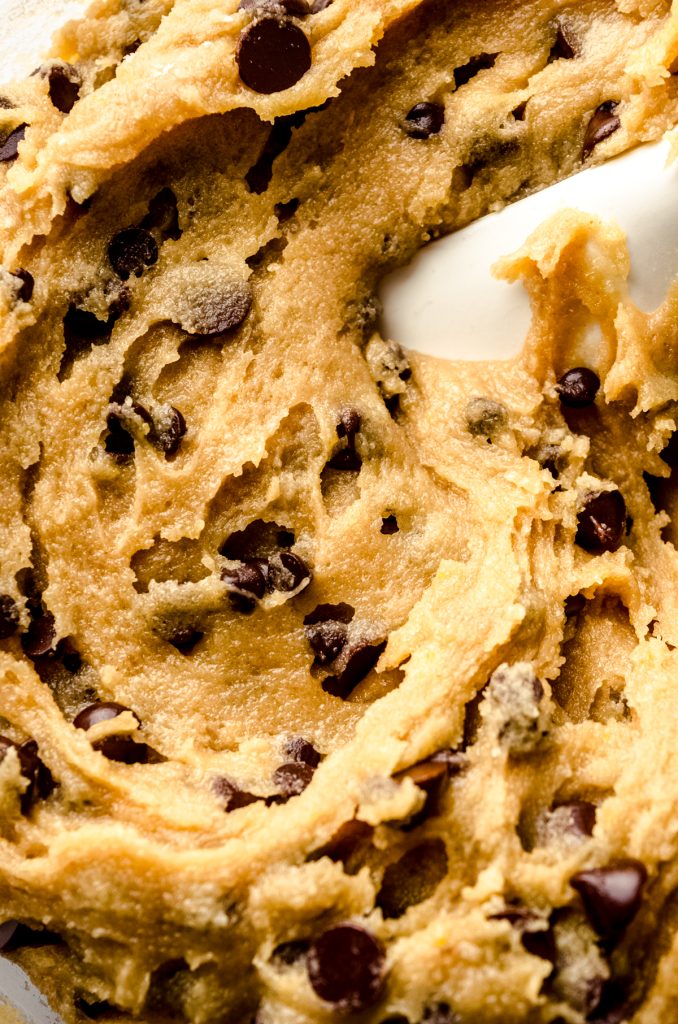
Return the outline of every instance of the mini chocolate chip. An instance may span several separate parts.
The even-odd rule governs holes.
[[[311,743],[302,737],[295,737],[288,742],[285,748],[285,752],[292,761],[304,763],[312,768],[316,768],[319,764],[321,760],[321,755],[314,747]]]
[[[29,739],[18,748],[18,752],[22,773],[29,781],[30,785],[22,797],[22,808],[25,814],[35,800],[48,798],[56,787],[52,774],[39,755],[39,748],[37,742]]]
[[[224,808],[226,812],[229,812],[248,806],[261,800],[261,798],[239,788],[236,783],[225,777],[218,777],[212,781],[212,790],[217,797],[224,802]]]
[[[51,102],[61,113],[69,113],[79,97],[79,93],[82,80],[77,70],[72,65],[53,65],[47,69],[46,75],[48,79],[48,89]]]
[[[19,625],[19,612],[15,600],[9,595],[0,595],[0,640],[7,639],[16,633]]]
[[[336,659],[344,649],[348,641],[348,632],[345,623],[330,620],[305,627],[306,635],[319,665],[327,665]]]
[[[480,72],[480,71],[490,69],[494,66],[499,53],[482,53],[471,58],[466,64],[455,69],[454,74],[455,85],[457,89],[466,84]]]
[[[643,892],[647,879],[647,870],[641,862],[629,859],[606,867],[586,870],[577,873],[570,880],[570,884],[581,896],[587,916],[594,928],[602,937],[611,939],[619,937],[637,914],[641,905]]]
[[[310,944],[309,940],[302,939],[300,940],[294,940],[282,943],[277,946],[272,953],[271,960],[280,964],[287,966],[292,966],[307,955]]]
[[[269,580],[270,584],[275,590],[285,593],[290,593],[296,590],[303,584],[307,585],[311,582],[312,572],[303,560],[297,555],[291,552],[283,552],[271,562]]]
[[[245,281],[231,281],[223,284],[218,290],[212,289],[195,290],[187,296],[187,310],[180,318],[181,327],[190,334],[205,337],[233,331],[243,323],[251,310],[253,298],[251,286]]]
[[[173,633],[168,642],[183,654],[189,654],[204,637],[204,633],[197,629],[190,627],[183,627],[178,629]]]
[[[132,275],[139,277],[146,268],[156,263],[158,256],[158,246],[150,232],[142,228],[134,227],[129,227],[117,233],[111,240],[108,246],[108,256],[110,264],[115,272],[122,280],[126,280]]]
[[[347,447],[337,451],[328,462],[326,467],[337,471],[360,472],[362,465],[362,459],[358,452],[352,447]]]
[[[152,443],[164,453],[167,458],[176,454],[186,433],[187,427],[186,422],[181,412],[173,406],[168,406],[162,408],[154,423],[154,428],[151,432]]]
[[[419,844],[402,855],[398,861],[388,865],[384,873],[381,886],[376,899],[376,906],[380,908],[385,918],[400,918],[410,906],[416,905],[431,897],[447,873],[448,861],[445,843],[440,839],[431,839]]]
[[[33,276],[27,271],[22,269],[18,269],[12,272],[12,276],[18,279],[22,282],[17,291],[17,298],[24,302],[29,302],[32,298],[34,287],[34,281]]]
[[[370,841],[374,832],[374,828],[368,824],[357,819],[353,819],[341,825],[326,845],[316,851],[313,855],[313,859],[318,859],[325,856],[331,860],[346,865],[349,860],[363,849]]]
[[[394,514],[390,514],[387,516],[382,518],[382,523],[380,532],[384,535],[393,535],[399,532],[399,527],[397,519]]]
[[[351,649],[346,665],[340,674],[326,677],[322,684],[323,690],[330,695],[347,699],[355,688],[369,673],[375,666],[386,647],[387,641],[385,640],[377,644],[361,643]]]
[[[557,30],[556,37],[551,49],[548,60],[548,64],[561,59],[569,60],[577,57],[577,42],[569,27],[564,23],[559,21],[557,24]]]
[[[320,999],[335,1006],[341,1012],[357,1012],[368,1009],[377,1003],[384,989],[385,955],[380,942],[364,928],[351,923],[341,923],[329,929],[313,942],[307,957],[307,968],[311,986]]]
[[[53,649],[53,645],[56,635],[54,615],[50,612],[46,611],[32,619],[26,632],[22,634],[21,641],[24,652],[30,658],[36,658],[46,654]]]
[[[10,920],[0,924],[0,952],[9,945],[15,934],[20,924],[14,920]]]
[[[571,833],[584,837],[592,836],[596,821],[596,806],[590,802],[578,800],[574,800],[556,805],[553,810],[559,813],[559,817],[564,828]]]
[[[584,139],[582,154],[582,159],[586,160],[598,144],[606,139],[618,130],[621,125],[620,119],[615,112],[620,104],[611,100],[600,104],[593,114],[587,127]]]
[[[296,761],[281,765],[274,773],[273,779],[281,794],[288,799],[302,793],[311,782],[315,769],[307,763]]]
[[[482,397],[478,397],[469,401],[466,407],[465,414],[467,429],[474,436],[482,436],[491,438],[506,427],[508,420],[508,414],[506,408],[498,402]]]
[[[251,611],[254,607],[253,598],[262,599],[266,593],[269,563],[264,559],[252,559],[242,562],[239,566],[223,568],[221,578],[225,583],[231,599],[231,603],[240,611]]]
[[[86,731],[93,726],[102,722],[113,720],[123,713],[130,710],[129,708],[116,702],[108,701],[99,701],[91,704],[81,710],[72,722],[75,728]]]
[[[21,124],[8,135],[0,147],[0,162],[10,162],[16,159],[18,155],[18,149],[19,143],[23,141],[26,130],[29,126],[26,124]]]
[[[149,201],[148,212],[141,222],[141,227],[148,230],[158,230],[162,241],[169,239],[178,240],[182,233],[179,225],[177,198],[173,190],[168,187],[164,187]]]
[[[443,126],[445,118],[445,109],[441,104],[430,102],[420,102],[410,109],[403,122],[403,128],[406,134],[414,139],[425,140],[440,132]]]
[[[584,504],[577,517],[576,543],[585,550],[593,554],[616,551],[622,543],[626,520],[626,505],[622,494],[616,490],[587,495]]]
[[[244,84],[256,92],[263,94],[271,94],[289,89],[299,81],[311,67],[312,57],[310,44],[304,32],[291,20],[274,16],[266,16],[252,22],[241,34],[236,54],[240,77]]]
[[[563,374],[558,381],[555,389],[558,394],[562,404],[571,408],[583,408],[593,404],[600,388],[600,379],[595,372],[585,367],[576,367]]]

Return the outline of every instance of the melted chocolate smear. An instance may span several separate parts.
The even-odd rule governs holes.
[[[464,65],[454,70],[454,75],[455,85],[457,89],[466,84],[470,81],[481,71],[490,69],[494,66],[499,53],[482,53],[473,57]]]
[[[307,957],[307,967],[310,983],[317,996],[324,1001],[333,1005],[341,1012],[357,1012],[368,1009],[377,1003],[383,992],[385,980],[385,955],[382,946],[368,930],[351,923],[343,923],[327,930],[312,944]]]
[[[346,665],[340,674],[329,676],[322,683],[323,690],[330,695],[343,699],[347,699],[356,687],[369,673],[376,665],[387,644],[387,639],[377,644],[361,643],[351,650]]]
[[[246,86],[261,94],[272,94],[289,89],[299,81],[311,67],[312,57],[310,44],[304,32],[287,17],[265,16],[252,22],[241,34],[236,53],[236,59],[241,79]]]
[[[24,123],[15,128],[5,139],[0,148],[0,162],[12,162],[18,157],[18,145],[24,138],[26,130],[29,126]]]

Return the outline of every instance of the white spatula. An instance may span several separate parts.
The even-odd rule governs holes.
[[[452,359],[486,360],[508,358],[518,353],[529,328],[530,314],[526,293],[520,284],[508,284],[493,277],[491,267],[501,257],[516,251],[539,225],[558,210],[572,208],[616,221],[627,234],[632,262],[630,296],[645,312],[655,308],[664,299],[668,285],[678,273],[678,163],[667,166],[669,142],[644,145],[611,161],[585,171],[488,216],[424,248],[409,265],[388,276],[382,284],[381,294],[384,310],[382,328],[384,336],[425,354]]]

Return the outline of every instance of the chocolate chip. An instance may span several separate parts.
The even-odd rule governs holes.
[[[0,147],[0,162],[10,162],[16,159],[18,155],[18,148],[19,144],[24,138],[26,130],[29,126],[26,124],[21,124],[8,135]]]
[[[271,94],[289,89],[299,81],[311,67],[312,59],[310,43],[302,30],[291,20],[274,16],[266,16],[251,23],[241,34],[236,54],[240,77],[244,84],[256,92],[263,94]]]
[[[275,784],[286,799],[299,795],[307,788],[313,778],[314,768],[306,763],[295,761],[283,765],[276,770],[273,777]]]
[[[464,65],[454,70],[454,76],[455,84],[457,89],[466,84],[481,71],[489,69],[493,67],[500,53],[482,53],[473,57]]]
[[[506,427],[508,420],[508,413],[504,406],[490,399],[479,397],[469,401],[466,407],[465,414],[467,429],[474,436],[483,436],[490,439]]]
[[[48,91],[51,102],[61,113],[69,113],[79,97],[79,93],[82,81],[78,72],[73,66],[66,64],[50,66],[46,73],[48,80]]]
[[[370,841],[374,832],[374,828],[368,824],[357,819],[353,819],[342,824],[326,845],[314,852],[313,859],[318,859],[325,856],[335,862],[346,864],[366,846]]]
[[[441,811],[441,804],[449,784],[450,776],[454,770],[448,761],[434,757],[418,763],[409,768],[396,773],[393,777],[396,782],[400,782],[407,778],[411,779],[418,788],[422,790],[425,795],[424,803],[420,810],[405,823],[408,828],[416,827],[428,818],[438,815]]]
[[[251,310],[253,298],[251,286],[245,281],[226,282],[217,290],[213,288],[192,291],[187,297],[186,302],[187,307],[180,317],[180,326],[190,334],[200,336],[211,336],[233,331],[243,323]]]
[[[566,24],[558,21],[556,37],[551,49],[548,60],[548,64],[561,59],[569,60],[576,57],[578,51],[577,42],[571,31]]]
[[[277,963],[287,966],[292,966],[306,956],[310,945],[309,940],[302,939],[300,940],[294,940],[282,943],[277,946],[272,953],[271,960]]]
[[[154,426],[149,436],[153,444],[163,452],[167,458],[176,454],[186,433],[187,427],[186,422],[181,412],[173,406],[164,406],[159,409],[154,421]]]
[[[177,198],[172,188],[164,187],[149,202],[148,212],[141,223],[141,227],[150,231],[157,230],[162,241],[169,239],[178,240],[182,234],[179,224]]]
[[[19,625],[19,612],[15,600],[9,595],[0,595],[0,640],[7,639],[16,633]]]
[[[253,598],[262,599],[266,592],[268,573],[268,562],[263,559],[254,559],[243,562],[239,566],[222,569],[221,578],[225,583],[231,599],[231,603],[238,611],[247,612],[252,611],[255,605]]]
[[[19,925],[18,921],[10,920],[0,924],[0,951],[4,950],[9,945],[15,934]]]
[[[399,532],[399,527],[397,519],[394,514],[390,514],[387,516],[382,518],[382,523],[380,532],[384,535],[393,535]]]
[[[345,666],[340,674],[327,677],[322,684],[323,690],[330,695],[346,699],[360,682],[364,679],[377,663],[387,644],[386,640],[376,644],[360,643],[351,649]]]
[[[315,655],[316,661],[319,665],[327,665],[336,659],[344,649],[348,641],[348,632],[345,623],[329,620],[312,625],[306,626],[305,632],[311,647]]]
[[[314,747],[311,743],[302,737],[295,737],[288,742],[285,748],[286,753],[291,761],[304,763],[312,768],[316,768],[319,764],[321,760],[321,755]]]
[[[328,929],[312,945],[307,956],[307,969],[311,985],[320,999],[335,1006],[341,1012],[357,1012],[368,1009],[377,1003],[384,989],[385,953],[379,941],[364,928],[350,923],[343,923]]]
[[[45,799],[55,790],[55,784],[51,773],[39,756],[37,742],[30,740],[20,745],[15,743],[6,736],[0,736],[0,764],[4,759],[8,752],[13,749],[17,754],[21,774],[28,784],[20,799],[21,809],[24,814],[28,813],[34,802],[39,799]]]
[[[570,880],[570,884],[581,896],[587,916],[597,933],[604,938],[612,939],[620,937],[640,909],[643,892],[647,879],[647,870],[641,862],[629,859],[603,868],[584,870],[574,875]]]
[[[32,298],[34,287],[34,281],[33,276],[27,271],[22,269],[18,269],[12,272],[12,276],[20,280],[21,284],[17,290],[17,298],[24,302],[29,302]]]
[[[553,808],[553,813],[558,814],[559,824],[567,831],[574,835],[585,837],[592,836],[596,821],[596,806],[590,802],[575,800],[560,804]]]
[[[122,280],[126,280],[132,275],[139,277],[146,268],[156,263],[158,256],[158,246],[152,234],[143,228],[129,227],[117,233],[111,240],[108,246],[108,256],[110,264],[115,272]]]
[[[339,438],[346,438],[349,445],[353,448],[355,441],[355,436],[360,432],[362,425],[362,418],[359,412],[354,409],[346,409],[341,412],[339,421],[336,427],[336,433]]]
[[[92,748],[103,754],[108,760],[129,765],[155,763],[166,759],[154,751],[145,743],[138,742],[128,736],[122,735],[114,735],[105,738],[94,743]]]
[[[626,505],[622,494],[616,490],[587,494],[584,505],[577,517],[576,543],[585,550],[593,554],[616,551],[621,545],[624,535],[626,520]]]
[[[308,585],[312,578],[312,572],[303,560],[297,555],[291,552],[283,552],[271,560],[269,582],[275,590],[285,593],[292,593],[304,584]]]
[[[440,839],[432,839],[421,843],[408,851],[396,862],[388,865],[384,873],[381,886],[376,899],[376,906],[380,908],[385,918],[400,918],[410,906],[416,905],[431,897],[447,873],[448,861],[445,843]]]
[[[53,645],[56,635],[54,615],[47,610],[32,619],[26,632],[22,635],[21,642],[24,651],[29,658],[36,658],[46,654],[53,649]]]
[[[197,629],[190,627],[183,627],[176,630],[170,638],[168,642],[183,654],[189,654],[204,637],[204,633]]]
[[[236,784],[226,777],[220,777],[213,780],[212,785],[212,790],[217,797],[224,802],[224,808],[227,813],[250,805],[259,801],[261,798],[254,795],[241,789]]]
[[[562,404],[570,408],[583,408],[593,404],[600,388],[600,379],[595,372],[585,367],[576,367],[563,374],[558,381],[555,389],[559,396]]]
[[[587,127],[584,139],[582,154],[583,161],[587,159],[598,144],[606,139],[618,130],[621,124],[620,118],[615,113],[619,104],[611,100],[600,104],[593,114]]]
[[[116,702],[109,701],[105,702],[95,702],[82,709],[74,719],[73,724],[75,728],[86,731],[93,726],[103,722],[113,720],[123,713],[130,710],[129,708]]]
[[[440,132],[443,126],[445,118],[445,109],[441,104],[430,102],[419,102],[407,114],[403,123],[403,128],[406,134],[414,139],[425,140]]]

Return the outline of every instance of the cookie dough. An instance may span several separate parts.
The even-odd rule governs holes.
[[[497,270],[527,287],[535,315],[520,358],[492,364],[443,362],[405,351],[379,331],[378,281],[434,237],[634,144],[659,137],[678,121],[678,14],[662,0],[371,1],[104,2],[63,32],[36,75],[3,91],[0,454],[0,947],[30,974],[68,1024],[87,1020],[243,1024],[321,1024],[344,1019],[380,1024],[666,1024],[677,1016],[678,759],[674,710],[678,636],[675,473],[678,406],[678,290],[649,315],[629,301],[627,243],[616,226],[569,211],[548,222]]]

